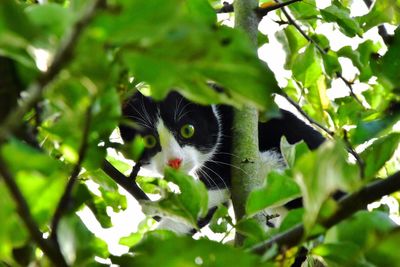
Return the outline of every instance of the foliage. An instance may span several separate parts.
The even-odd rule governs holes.
[[[331,196],[338,190],[350,194],[399,171],[399,105],[400,2],[395,0],[374,2],[365,14],[354,16],[353,1],[335,0],[323,8],[313,0],[304,0],[270,12],[263,19],[279,23],[278,31],[261,34],[259,47],[275,40],[280,43],[286,55],[284,66],[292,74],[278,83],[274,73],[258,59],[256,51],[244,32],[223,25],[214,11],[222,6],[219,1],[191,0],[111,0],[95,1],[59,0],[39,4],[34,1],[2,0],[0,6],[0,206],[0,265],[9,266],[34,264],[45,265],[99,266],[99,259],[121,265],[162,266],[290,266],[303,246],[309,251],[309,261],[314,256],[331,266],[400,266],[397,247],[400,241],[399,228],[389,217],[389,211],[361,211],[335,220],[334,226],[325,224],[338,214],[342,206]],[[127,174],[131,168],[125,160],[111,152],[116,149],[135,160],[142,148],[138,140],[123,147],[110,137],[121,121],[121,102],[136,89],[145,91],[156,99],[162,99],[173,88],[194,101],[205,104],[225,103],[239,108],[246,104],[255,107],[263,114],[270,114],[274,106],[272,94],[282,95],[292,101],[305,118],[330,139],[316,151],[311,151],[302,143],[291,146],[283,139],[280,146],[289,168],[281,173],[271,171],[262,187],[252,192],[246,204],[248,216],[237,222],[231,218],[225,206],[219,207],[212,218],[210,229],[227,237],[233,229],[248,238],[242,247],[233,247],[223,239],[218,243],[203,236],[197,240],[161,231],[151,231],[145,222],[137,232],[120,240],[133,252],[118,256],[110,254],[105,242],[92,233],[77,214],[87,206],[103,228],[114,226],[109,210],[117,213],[127,208],[127,198],[120,191],[115,178],[101,170],[106,158],[122,173]],[[164,180],[140,176],[135,180],[146,193],[161,196],[159,201],[142,200],[143,210],[149,216],[168,214],[197,228],[197,220],[206,214],[207,196],[204,185],[183,174],[167,170]],[[301,195],[305,207],[290,211],[276,230],[256,223],[252,216],[261,210],[277,207]],[[286,233],[298,225],[304,226],[304,235],[284,249],[278,243],[263,250],[261,256],[254,253],[259,246]],[[338,47],[335,39],[320,31],[331,27],[337,36],[348,38],[347,44]],[[206,84],[211,81],[224,88],[220,93]],[[272,2],[260,1],[260,9],[273,6]],[[384,192],[393,193],[400,188],[394,184]],[[126,177],[125,187],[136,182]],[[391,199],[398,205],[398,195],[394,194]],[[375,201],[384,195],[377,191]],[[272,59],[275,51],[267,51]],[[266,225],[275,218],[267,218]],[[179,193],[170,188],[179,187]],[[347,72],[349,65],[355,70]]]

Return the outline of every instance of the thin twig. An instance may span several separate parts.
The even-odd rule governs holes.
[[[88,139],[91,122],[92,114],[92,107],[90,106],[87,110],[85,116],[85,121],[82,139],[78,155],[78,160],[74,167],[72,171],[68,182],[64,192],[59,202],[53,217],[51,230],[52,230],[51,234],[51,238],[56,242],[58,242],[57,235],[57,231],[59,223],[64,213],[67,209],[70,203],[73,186],[75,185],[76,181],[81,170],[82,164],[85,157],[88,146]]]
[[[400,190],[400,171],[382,180],[383,179],[373,182],[354,193],[343,197],[338,203],[338,210],[331,216],[324,220],[320,220],[318,223],[328,229],[351,216],[356,212],[365,208],[370,203],[378,200],[382,197]],[[304,233],[304,224],[300,224],[266,241],[253,246],[250,250],[257,253],[262,254],[274,244],[276,244],[280,247],[284,247],[289,248],[295,246],[302,241]],[[309,240],[316,237],[314,236],[310,236],[306,238]]]
[[[365,163],[363,159],[360,156],[353,148],[348,138],[347,132],[348,131],[344,130],[344,141],[347,147],[348,152],[352,155],[353,155],[356,160],[356,161],[359,166],[360,171],[360,175],[361,179],[365,178]]]
[[[9,171],[2,157],[0,155],[0,174],[5,182],[5,184],[14,200],[16,204],[18,214],[24,223],[30,234],[32,238],[35,242],[40,248],[43,252],[52,262],[56,266],[68,266],[58,246],[50,239],[44,239],[43,234],[40,230],[33,217],[30,211],[29,206],[15,181],[14,177],[12,175]]]
[[[310,124],[314,125],[325,132],[331,137],[333,138],[334,136],[334,132],[331,131],[310,117],[308,115],[294,100],[289,97],[286,93],[282,92],[282,96],[292,105],[296,108],[296,109]]]
[[[355,95],[353,88],[353,83],[349,81],[345,78],[343,77],[342,73],[338,72],[336,74],[346,85],[349,89],[350,95],[355,99],[357,103],[363,107],[364,107],[361,100]]]
[[[29,86],[26,92],[27,97],[21,100],[21,104],[15,110],[10,113],[0,126],[0,144],[5,140],[22,124],[24,115],[33,108],[36,103],[41,99],[44,89],[49,85],[62,69],[67,64],[70,62],[75,46],[78,42],[78,39],[85,28],[88,25],[95,15],[97,9],[104,5],[105,0],[94,0],[82,17],[78,20],[72,28],[69,35],[65,38],[63,40],[55,56],[53,61],[48,70],[41,75],[36,82]]]

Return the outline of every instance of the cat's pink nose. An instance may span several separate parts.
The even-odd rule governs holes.
[[[182,160],[183,159],[176,158],[168,160],[168,163],[167,164],[171,167],[175,169],[179,169],[179,168],[181,164]]]

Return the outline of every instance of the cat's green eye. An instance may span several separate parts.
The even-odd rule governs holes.
[[[150,135],[147,135],[143,136],[143,140],[145,148],[152,148],[156,146],[157,142],[157,141],[154,135],[148,134]]]
[[[192,137],[194,135],[195,131],[195,129],[193,125],[189,124],[186,124],[181,127],[180,133],[182,137],[187,139]]]

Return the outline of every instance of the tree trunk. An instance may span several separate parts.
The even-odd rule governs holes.
[[[241,110],[235,109],[233,116],[233,152],[232,162],[235,168],[232,168],[232,199],[236,220],[240,220],[245,214],[245,206],[249,193],[256,187],[260,186],[264,180],[258,172],[260,162],[258,140],[258,112],[254,107],[248,106],[244,106]],[[235,27],[244,30],[248,35],[254,45],[254,49],[257,49],[258,19],[255,10],[258,6],[258,0],[236,0],[234,3],[235,17]],[[235,239],[235,244],[240,246],[243,242],[243,236],[237,233]]]

